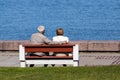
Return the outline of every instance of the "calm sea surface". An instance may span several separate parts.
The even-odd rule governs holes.
[[[0,0],[0,40],[26,40],[30,39],[31,34],[37,32],[37,28],[39,25],[43,25],[46,27],[46,31],[45,35],[50,39],[52,39],[52,37],[56,35],[55,30],[59,27],[63,28],[65,31],[65,36],[67,36],[71,39],[69,40],[120,40],[120,0]]]

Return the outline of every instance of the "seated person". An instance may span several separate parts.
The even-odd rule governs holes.
[[[56,31],[56,33],[57,35],[53,37],[53,41],[58,42],[62,42],[60,41],[67,43],[69,42],[69,38],[65,36],[64,35],[64,30],[62,28],[58,28]],[[69,54],[63,53],[56,53],[53,55],[58,56],[67,56]]]
[[[69,38],[65,36],[64,35],[64,30],[62,28],[58,28],[56,31],[56,33],[57,35],[53,37],[53,41],[59,42],[63,41],[62,42],[68,43],[69,42]],[[54,56],[68,56],[69,53],[54,53]],[[63,66],[68,66],[65,64],[63,64]],[[53,63],[52,66],[55,66]]]

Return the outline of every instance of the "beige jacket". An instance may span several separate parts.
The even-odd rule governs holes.
[[[61,44],[63,42],[55,42],[48,39],[47,37],[40,33],[34,33],[33,35],[32,33],[31,39],[32,40],[30,40],[32,44]]]

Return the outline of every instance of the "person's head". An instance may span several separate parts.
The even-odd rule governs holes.
[[[56,34],[59,35],[63,35],[64,34],[64,30],[62,28],[58,28],[56,31]]]
[[[37,28],[39,33],[40,33],[44,34],[45,30],[45,27],[40,25],[41,26],[37,26],[39,27]]]

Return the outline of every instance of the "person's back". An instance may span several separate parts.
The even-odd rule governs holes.
[[[34,44],[48,44],[52,42],[47,38],[47,37],[40,33],[34,33],[33,35],[32,33],[31,39],[31,43]]]
[[[68,37],[62,36],[55,36],[54,38],[53,36],[53,41],[58,41],[56,42],[65,41],[68,43],[68,39],[69,41]]]

